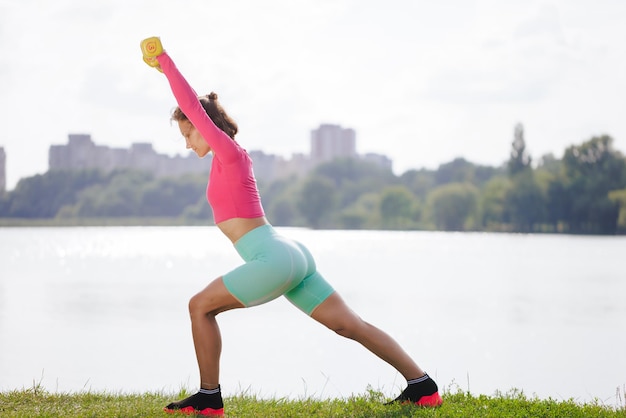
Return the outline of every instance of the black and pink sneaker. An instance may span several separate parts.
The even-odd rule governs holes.
[[[408,386],[397,398],[387,404],[399,403],[406,404],[412,404],[424,407],[438,407],[444,402],[438,392],[438,387],[434,381],[426,374],[419,378],[408,381]]]
[[[165,412],[170,413],[174,413],[188,415],[215,416],[224,416],[224,409],[220,389],[219,387],[215,389],[200,389],[199,392],[191,396],[180,401],[171,403],[164,408]]]

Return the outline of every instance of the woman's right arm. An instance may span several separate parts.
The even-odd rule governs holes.
[[[221,160],[226,161],[232,158],[237,158],[239,151],[235,141],[215,125],[202,106],[196,93],[183,76],[167,53],[163,52],[157,59],[161,69],[166,76],[168,80],[175,98],[181,110]]]

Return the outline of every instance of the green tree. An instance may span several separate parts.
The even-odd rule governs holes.
[[[420,170],[411,170],[407,171],[400,176],[400,182],[412,192],[416,196],[421,199],[425,199],[428,193],[436,184],[435,172],[430,170],[422,169]]]
[[[257,183],[264,207],[268,209],[272,208],[277,200],[281,200],[284,199],[287,193],[293,193],[291,189],[298,181],[296,177],[291,177],[286,179],[279,179],[269,183],[266,183],[261,181]]]
[[[393,229],[410,229],[414,227],[415,223],[412,217],[413,213],[413,209],[416,203],[414,195],[404,186],[392,186],[384,189],[381,195],[380,204],[380,214],[383,227]]]
[[[519,123],[515,126],[514,133],[514,139],[512,143],[512,148],[508,165],[509,175],[514,176],[531,168],[531,158],[528,154],[527,155],[523,124]]]
[[[617,230],[619,211],[618,203],[609,199],[609,192],[613,190],[619,190],[626,187],[626,159],[617,151],[613,149],[613,139],[609,136],[595,137],[579,146],[571,146],[565,152],[563,159],[565,175],[565,183],[563,187],[571,205],[566,221],[571,231],[577,233],[614,234]]]
[[[299,215],[297,201],[300,195],[300,190],[302,186],[301,182],[297,177],[293,176],[285,179],[279,179],[261,187],[260,191],[264,207],[266,211],[266,215],[272,224],[283,226],[297,225],[302,223],[302,219]]]
[[[549,153],[541,157],[538,164],[538,170],[546,171],[546,172],[550,173],[555,176],[561,174],[562,170],[562,161],[556,158],[553,154]]]
[[[326,163],[322,164],[315,169],[312,176],[321,177],[329,179],[340,192],[337,195],[337,201],[338,209],[343,209],[356,201],[362,193],[376,192],[381,190],[388,185],[398,183],[397,179],[391,171],[372,163],[351,158],[346,159],[339,159]]]
[[[147,172],[135,171],[116,171],[108,174],[108,182],[90,187],[83,190],[78,194],[77,202],[73,205],[66,206],[59,214],[65,216],[69,214],[80,217],[124,217],[141,216],[140,207],[140,202],[141,190],[153,180],[153,175]]]
[[[49,171],[49,172],[20,180],[15,189],[6,198],[3,216],[10,217],[33,218],[53,218],[61,207],[75,203],[81,191],[91,186],[105,182],[106,178],[103,174],[95,170],[77,172],[60,170]]]
[[[617,203],[619,207],[618,224],[618,232],[626,232],[626,188],[621,190],[616,190],[609,192],[609,199],[612,201]]]
[[[181,214],[183,218],[195,221],[202,221],[202,223],[209,222],[213,219],[213,213],[211,207],[208,203],[204,194],[202,194],[195,203],[196,204],[187,205],[184,209]]]
[[[380,209],[380,194],[372,192],[361,194],[356,202],[341,211],[340,215],[341,227],[348,229],[355,229],[368,228],[370,229],[381,228],[379,207]]]
[[[466,225],[472,222],[472,216],[476,213],[478,198],[478,189],[474,186],[468,183],[450,183],[433,189],[429,194],[427,200],[428,209],[434,224],[438,230],[455,231],[461,231],[466,230]]]
[[[462,158],[457,158],[450,162],[440,165],[435,174],[436,185],[441,185],[449,183],[470,183],[479,186],[486,182],[497,173],[497,170],[491,167],[476,165]]]
[[[298,215],[297,210],[295,204],[292,199],[282,197],[275,200],[268,210],[269,214],[272,224],[279,226],[287,226],[294,225]]]
[[[303,186],[298,203],[298,208],[300,212],[312,228],[319,228],[324,220],[330,217],[335,207],[337,198],[335,190],[335,186],[332,181],[323,177],[315,176],[306,180]]]
[[[547,154],[542,156],[535,171],[541,187],[544,193],[545,201],[545,210],[544,214],[546,224],[552,232],[565,232],[565,225],[563,220],[568,218],[568,214],[571,207],[571,202],[565,190],[565,173],[562,160],[558,159],[552,154]]]
[[[512,186],[507,192],[505,200],[505,204],[506,210],[509,215],[515,231],[522,232],[530,232],[534,231],[535,226],[546,221],[545,211],[546,205],[546,196],[536,180],[532,170],[517,173],[512,180]]]
[[[135,192],[139,195],[137,213],[143,216],[176,217],[181,215],[187,206],[192,206],[196,204],[200,196],[207,206],[205,194],[206,186],[206,177],[200,175],[194,176],[187,175],[179,177],[169,177],[157,179],[151,181],[140,188]]]
[[[509,222],[509,215],[506,209],[506,198],[511,188],[511,182],[506,176],[496,176],[486,183],[480,195],[481,226],[489,230],[498,230],[505,229],[504,225]]]

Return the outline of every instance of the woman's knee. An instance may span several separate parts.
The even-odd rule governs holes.
[[[349,339],[358,340],[358,339],[367,323],[355,314],[339,319],[330,325],[330,329],[339,335]]]
[[[336,291],[329,296],[311,312],[311,317],[339,335],[352,339],[358,339],[364,328],[367,324],[353,311],[347,306],[341,297]]]
[[[198,315],[204,315],[208,313],[204,307],[203,298],[204,300],[204,291],[197,294],[190,298],[188,305],[189,312],[192,318]]]
[[[208,315],[216,315],[227,310],[244,307],[239,301],[231,295],[225,287],[221,278],[218,278],[201,291],[192,297],[189,301],[188,306],[189,312],[192,318],[197,317],[202,317]]]

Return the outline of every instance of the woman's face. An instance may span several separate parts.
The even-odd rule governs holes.
[[[200,134],[198,130],[194,127],[192,123],[187,120],[178,121],[179,128],[181,133],[186,141],[186,148],[191,149],[201,158],[205,157],[210,151],[211,153],[211,148]]]

